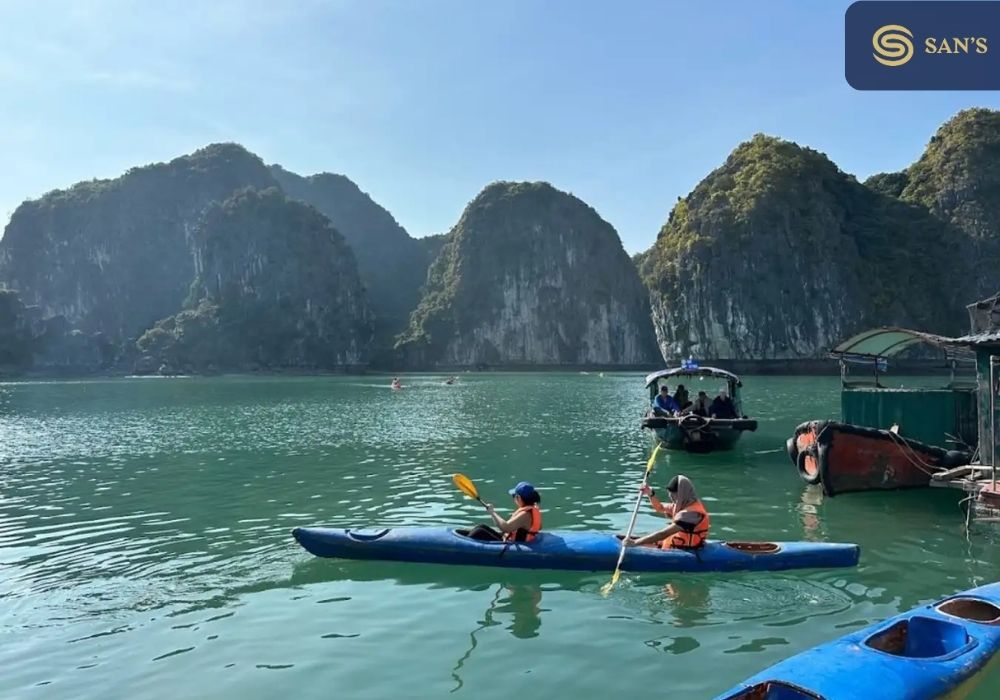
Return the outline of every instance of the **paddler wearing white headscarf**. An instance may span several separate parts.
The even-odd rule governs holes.
[[[650,498],[650,502],[655,511],[662,513],[670,520],[670,524],[665,528],[630,541],[628,545],[657,545],[664,549],[674,548],[691,549],[701,547],[707,538],[710,525],[710,517],[702,502],[698,499],[693,483],[685,475],[677,475],[672,478],[666,487],[672,503],[664,505],[649,486],[642,486],[642,493]]]

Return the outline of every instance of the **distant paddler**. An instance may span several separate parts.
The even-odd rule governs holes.
[[[393,377],[391,384],[391,389],[396,390],[400,390],[404,388],[400,381],[398,377]]]
[[[666,487],[671,503],[664,505],[648,485],[644,485],[641,489],[642,494],[648,496],[654,510],[665,515],[671,521],[667,527],[644,536],[632,539],[627,543],[631,546],[657,546],[663,549],[697,549],[703,546],[708,536],[710,525],[710,517],[702,502],[698,498],[692,482],[685,475],[677,475],[670,480]]]
[[[452,376],[447,379],[443,382],[447,385],[452,385],[457,381],[458,377],[454,376]]]

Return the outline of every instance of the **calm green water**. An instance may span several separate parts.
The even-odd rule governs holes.
[[[632,575],[607,599],[598,594],[606,575],[316,560],[297,547],[288,532],[300,524],[359,525],[467,524],[482,519],[481,509],[452,488],[450,474],[466,471],[487,498],[506,504],[506,489],[521,478],[533,481],[543,493],[546,528],[624,530],[650,442],[636,427],[645,402],[641,376],[468,374],[450,388],[434,377],[407,377],[405,392],[389,392],[387,378],[158,379],[0,384],[0,698],[422,698],[601,698],[679,689],[690,698],[710,697],[774,661],[930,599],[1000,578],[996,533],[982,529],[966,540],[955,491],[849,495],[830,500],[798,481],[782,444],[797,422],[840,412],[836,379],[746,377],[746,409],[761,422],[734,453],[700,456],[669,453],[653,473],[659,485],[677,471],[691,476],[712,511],[715,537],[852,541],[863,545],[858,569],[727,575]],[[1000,696],[999,672],[979,686],[975,699]],[[647,531],[662,522],[645,510],[638,525]]]

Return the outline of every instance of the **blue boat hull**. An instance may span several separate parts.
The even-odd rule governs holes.
[[[611,534],[588,532],[543,532],[531,543],[498,543],[473,540],[447,528],[393,528],[374,530],[315,528],[295,528],[292,535],[308,551],[316,556],[355,559],[386,560],[445,564],[587,571],[612,571],[615,567],[620,549],[620,539]],[[855,566],[859,558],[859,546],[851,544],[797,542],[785,543],[746,543],[710,541],[697,552],[639,547],[628,549],[623,566],[625,570],[636,572],[755,571]]]
[[[853,700],[857,698],[878,698],[882,700],[921,700],[946,697],[969,688],[1000,649],[1000,582],[964,592],[902,614],[787,659],[755,676],[715,700]]]

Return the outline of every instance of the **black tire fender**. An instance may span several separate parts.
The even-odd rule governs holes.
[[[821,482],[821,471],[819,463],[819,455],[814,443],[808,446],[796,455],[795,461],[798,472],[801,478],[808,484],[815,484]],[[814,475],[807,473],[805,466],[807,456],[811,456],[817,461],[817,469]]]
[[[796,436],[792,436],[786,440],[786,451],[792,463],[797,465],[798,452]]]

